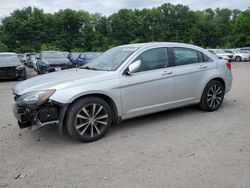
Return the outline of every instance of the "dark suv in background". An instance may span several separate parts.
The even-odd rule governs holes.
[[[78,58],[81,53],[82,52],[70,52],[68,56],[68,58],[73,66],[75,66],[75,62],[77,58]]]
[[[72,68],[72,66],[68,58],[65,57],[62,52],[56,51],[43,51],[39,54],[41,55],[37,57],[37,73],[39,74],[43,74],[51,72],[58,71],[66,69]]]

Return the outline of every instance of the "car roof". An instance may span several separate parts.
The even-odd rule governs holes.
[[[156,46],[161,46],[163,45],[167,47],[179,46],[182,47],[191,47],[195,48],[193,47],[198,48],[196,47],[200,48],[199,47],[194,45],[182,43],[172,42],[150,42],[148,43],[139,43],[131,44],[121,45],[124,47],[129,47],[144,48]]]
[[[1,55],[16,55],[16,53],[10,52],[0,52]]]
[[[172,42],[150,42],[148,43],[142,43],[130,44],[122,45],[121,47],[131,48],[135,47],[133,48],[139,48],[141,50],[146,49],[152,47],[176,47],[191,48],[195,50],[202,51],[204,53],[205,53],[205,49],[198,46],[193,45],[184,43]]]

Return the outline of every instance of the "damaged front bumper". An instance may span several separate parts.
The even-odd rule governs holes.
[[[18,106],[16,102],[13,103],[12,108],[15,116],[18,121],[18,124],[21,129],[25,128],[29,128],[33,130],[34,130],[38,129],[47,125],[51,125],[53,124],[58,126],[59,133],[62,134],[63,121],[68,105],[69,104],[63,104],[56,102],[52,101],[48,101],[48,102],[40,106],[35,105],[31,106]]]

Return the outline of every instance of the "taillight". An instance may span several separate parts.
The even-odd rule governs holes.
[[[228,68],[230,71],[232,67],[231,63],[227,62],[229,63],[226,63],[227,68]]]

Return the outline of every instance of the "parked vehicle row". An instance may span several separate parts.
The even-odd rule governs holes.
[[[215,111],[221,106],[225,94],[231,89],[232,81],[231,65],[228,61],[221,60],[211,53],[197,46],[179,43],[153,43],[133,44],[115,47],[107,51],[86,65],[78,69],[72,69],[48,74],[32,78],[20,83],[13,88],[14,97],[13,110],[19,126],[21,128],[29,127],[35,129],[43,127],[52,124],[57,126],[61,134],[64,126],[71,136],[79,140],[88,142],[96,140],[100,138],[107,132],[111,125],[123,120],[147,114],[188,105],[198,104],[201,109],[207,111]],[[47,66],[47,64],[53,64],[57,66],[53,61],[55,54],[50,52],[41,52],[40,61],[45,63],[45,71],[50,70]]]
[[[226,60],[229,61],[234,61],[238,62],[245,61],[250,61],[250,50],[248,51],[247,49],[249,48],[241,48],[239,49],[206,49],[210,52],[214,54],[220,59]]]
[[[34,69],[38,74],[45,74],[51,72],[63,70],[76,67],[77,68],[78,68],[84,65],[98,57],[98,56],[103,53],[97,52],[84,52],[82,53],[78,52],[74,52],[68,53],[70,52],[50,51],[43,51],[40,53],[31,53],[19,54],[19,57],[23,63],[25,65],[29,67]]]
[[[246,61],[250,61],[250,53],[245,52],[245,51],[233,49],[225,49],[224,51],[227,53],[231,54],[232,56],[233,54],[233,60],[237,62]]]
[[[22,58],[21,59],[22,63],[27,66],[32,68],[33,66],[33,61],[36,57],[37,54],[35,53],[26,53],[21,57],[21,55],[18,56]]]

